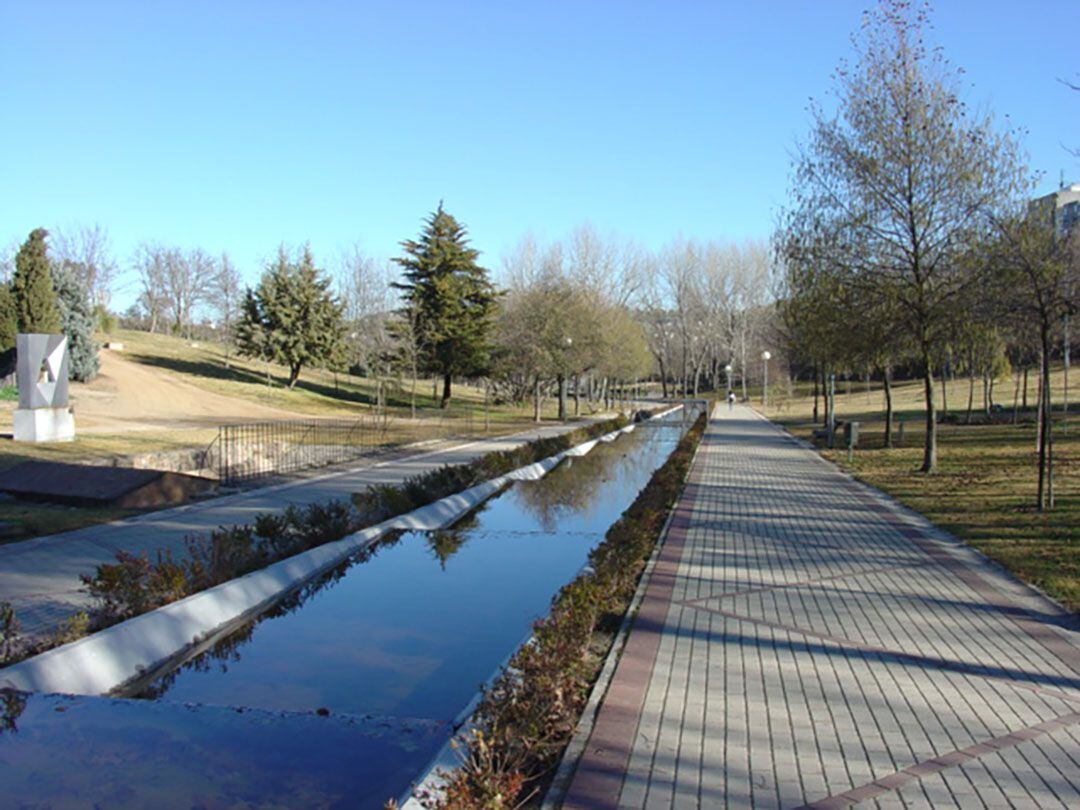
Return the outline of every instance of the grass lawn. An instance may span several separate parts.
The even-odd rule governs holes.
[[[878,392],[869,400],[859,383],[851,393],[837,396],[838,418],[860,421],[860,447],[849,464],[846,451],[822,450],[822,454],[865,482],[883,490],[1011,570],[1016,575],[1042,589],[1075,612],[1080,610],[1080,418],[1066,429],[1055,424],[1054,451],[1055,510],[1041,514],[1035,510],[1036,484],[1035,428],[1033,424],[939,424],[939,472],[928,476],[917,472],[922,460],[921,389],[917,384],[904,384],[898,394],[901,414],[906,421],[903,446],[890,450],[883,449],[884,423]],[[809,439],[812,429],[809,400],[797,396],[769,409],[769,417],[800,437]],[[964,382],[949,392],[952,407],[966,406],[967,388]],[[1009,392],[1010,401],[1001,403],[1011,408],[1012,384],[1000,386]],[[1053,390],[1060,386],[1059,372]]]

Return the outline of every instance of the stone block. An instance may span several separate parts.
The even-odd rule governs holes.
[[[43,442],[56,441],[72,441],[75,436],[74,418],[70,410],[65,408],[20,408],[13,412],[13,436],[15,441]]]

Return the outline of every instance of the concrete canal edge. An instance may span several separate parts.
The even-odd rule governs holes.
[[[0,670],[0,688],[67,694],[105,695],[178,659],[217,634],[255,616],[285,596],[395,530],[435,530],[447,527],[515,480],[539,480],[567,456],[583,456],[600,442],[609,442],[634,429],[634,423],[405,514],[276,563],[25,660]]]

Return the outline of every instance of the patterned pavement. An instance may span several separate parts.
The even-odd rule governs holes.
[[[845,475],[748,409],[719,407],[712,420],[563,807],[571,808],[652,807],[1080,807],[1080,635],[1073,617],[914,514]]]

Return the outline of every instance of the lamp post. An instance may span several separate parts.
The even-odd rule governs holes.
[[[727,394],[729,397],[733,389],[732,390],[732,386],[731,375],[733,370],[733,366],[729,361],[724,367],[724,371],[726,375],[726,382]]]
[[[768,387],[768,362],[771,358],[771,353],[767,350],[762,352],[761,357],[763,364],[763,409],[766,409],[768,405],[767,395]]]

